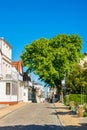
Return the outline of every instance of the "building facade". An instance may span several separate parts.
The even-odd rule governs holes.
[[[44,97],[41,96],[43,96],[44,90],[42,86],[33,84],[31,81],[31,79],[26,72],[24,74],[23,69],[22,62],[21,60],[17,61],[12,61],[12,48],[8,42],[2,37],[1,39],[0,37],[0,104],[7,104],[12,105],[22,101],[25,102],[41,102],[40,99]]]
[[[17,103],[17,102],[22,100],[23,95],[21,94],[23,94],[23,90],[22,90],[23,88],[19,86],[22,86],[24,85],[21,85],[22,77],[20,74],[22,73],[22,70],[21,65],[17,66],[19,67],[17,69],[16,67],[12,61],[12,48],[9,44],[4,38],[0,38],[0,104],[9,104],[11,105]],[[21,63],[19,62],[20,65]]]
[[[23,70],[22,61],[21,60],[13,62],[12,63],[12,78],[14,82],[15,80],[14,87],[18,89],[16,89],[17,91],[17,100],[18,102],[23,101],[24,91],[23,77]],[[17,83],[17,84],[16,85],[16,83]]]

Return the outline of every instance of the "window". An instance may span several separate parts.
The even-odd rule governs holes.
[[[17,83],[13,82],[12,85],[12,93],[10,94],[15,95],[17,95],[18,91],[17,85],[18,87]]]
[[[6,95],[10,95],[10,83],[6,83]]]

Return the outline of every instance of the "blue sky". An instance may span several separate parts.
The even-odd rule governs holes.
[[[58,34],[64,33],[69,34],[75,34],[75,33],[81,36],[83,40],[83,47],[82,52],[87,52],[87,0],[0,0],[0,37],[4,37],[12,46],[13,48],[12,55],[12,59],[15,61],[20,59],[20,54],[21,54],[23,50],[25,45],[30,43],[34,40],[38,39],[42,37],[49,38],[51,38]],[[36,80],[37,82],[37,76],[33,76],[33,80]]]
[[[83,41],[83,50],[81,51],[86,52],[87,50],[87,43],[86,45],[87,39],[87,0],[0,0],[0,37],[4,37],[12,46],[13,48],[13,54],[12,59],[15,60],[19,60],[20,56],[25,45],[32,42],[34,40],[38,39],[42,37],[49,38],[51,38],[56,35],[62,33],[72,34],[75,33],[79,34],[82,37]]]

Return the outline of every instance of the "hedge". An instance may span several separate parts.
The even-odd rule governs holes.
[[[87,95],[81,94],[83,95],[79,94],[68,94],[70,95],[66,95],[65,98],[65,105],[69,105],[70,101],[74,101],[75,105],[75,106],[86,103],[86,101]],[[81,97],[82,97],[82,98],[81,99]],[[82,102],[81,103],[81,101],[82,101]]]

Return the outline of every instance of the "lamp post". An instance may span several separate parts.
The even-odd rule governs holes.
[[[64,78],[61,82],[63,91],[64,90],[66,90],[65,84],[66,82],[66,74],[64,74]]]
[[[66,81],[66,72],[64,75],[64,78],[61,82],[63,93],[63,100],[64,100],[66,89],[65,85]]]

